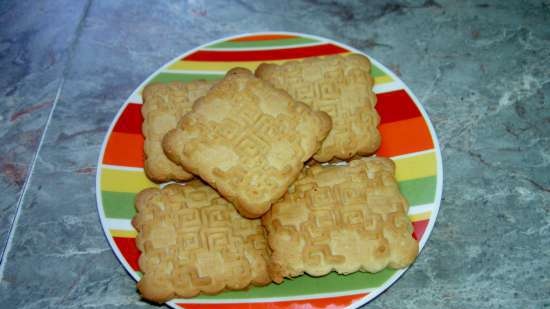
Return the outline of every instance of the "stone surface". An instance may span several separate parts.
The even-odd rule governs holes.
[[[58,90],[69,52],[84,5],[73,1],[59,1],[52,3],[29,1],[3,1],[0,5],[0,69],[3,73],[0,77],[0,154],[0,194],[4,197],[0,201],[0,261],[7,238],[8,233],[18,206],[18,202],[47,120]]]
[[[42,127],[57,89],[55,79],[65,81],[23,202],[12,243],[0,269],[0,298],[5,308],[79,307],[112,308],[151,307],[138,299],[132,280],[118,263],[101,231],[95,203],[95,167],[104,135],[118,108],[137,85],[162,64],[186,50],[220,37],[246,32],[272,30],[296,31],[324,36],[357,47],[393,69],[418,96],[430,116],[440,139],[445,176],[444,198],[433,234],[416,262],[397,283],[366,307],[376,308],[550,308],[550,134],[550,26],[550,2],[544,1],[517,2],[513,1],[382,1],[373,3],[302,1],[284,3],[248,1],[174,1],[161,4],[144,1],[43,2],[41,11],[30,7],[30,2],[4,2],[0,7],[0,66],[6,74],[0,78],[2,158],[2,208],[10,208],[27,176],[26,167],[36,148]],[[48,68],[50,56],[58,63],[66,60],[66,68]],[[11,215],[2,209],[0,227],[5,229]]]

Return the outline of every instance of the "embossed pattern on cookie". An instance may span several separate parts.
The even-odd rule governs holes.
[[[321,276],[333,271],[343,274],[349,274],[357,271],[378,272],[386,267],[395,268],[402,268],[411,264],[418,253],[418,242],[412,237],[413,227],[407,215],[408,204],[400,192],[394,177],[395,169],[393,161],[385,158],[368,158],[351,161],[348,166],[327,166],[317,165],[304,170],[297,181],[290,187],[288,193],[263,216],[262,221],[268,232],[268,242],[271,248],[270,274],[275,282],[281,282],[284,277],[294,277],[307,273],[314,276]]]
[[[158,182],[163,182],[171,180],[188,180],[194,176],[185,170],[179,165],[173,162],[166,157],[162,148],[162,139],[167,132],[175,128],[180,118],[185,114],[190,111],[195,100],[205,95],[207,91],[212,87],[213,82],[201,81],[193,81],[189,83],[177,82],[162,84],[151,84],[145,87],[142,93],[143,103],[141,110],[144,121],[142,125],[142,132],[144,136],[144,150],[145,156],[144,169],[147,176],[152,180]]]
[[[366,155],[374,153],[380,145],[381,139],[377,128],[380,118],[375,109],[376,97],[372,90],[373,84],[373,79],[370,75],[371,65],[367,57],[357,54],[345,56],[332,56],[321,58],[308,58],[302,61],[290,61],[281,65],[271,64],[261,64],[254,74],[259,77],[286,91],[294,98],[311,106],[315,109],[325,111],[331,116],[333,124],[332,129],[319,150],[313,158],[320,162],[326,162],[335,158],[347,161],[356,155]]]
[[[256,78],[249,70],[238,68],[230,71],[225,78],[210,90],[207,95],[196,102],[192,111],[183,117],[178,128],[168,133],[163,142],[165,153],[173,160],[181,164],[184,168],[201,177],[220,192],[226,198],[233,203],[242,215],[252,218],[259,217],[269,209],[270,205],[284,194],[289,186],[297,177],[305,162],[318,150],[322,141],[328,133],[331,127],[330,117],[324,112],[314,111],[305,104],[294,101],[286,92],[274,88],[266,82]]]
[[[199,180],[194,180],[184,186],[172,184],[162,189],[151,188],[140,192],[136,199],[137,213],[131,222],[138,232],[136,243],[141,253],[139,264],[143,276],[136,286],[144,298],[160,303],[176,297],[191,297],[200,293],[214,294],[226,289],[237,290],[246,288],[251,284],[261,286],[271,282],[267,268],[269,253],[265,237],[265,233],[260,220],[252,220],[241,217],[230,203],[218,195],[216,191]]]

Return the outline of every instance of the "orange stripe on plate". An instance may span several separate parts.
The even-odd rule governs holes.
[[[131,167],[143,167],[144,160],[143,149],[144,138],[141,134],[137,134],[116,132],[112,132],[107,145],[103,159],[103,163],[107,164]]]
[[[421,117],[415,117],[409,119],[382,124],[379,126],[379,130],[382,136],[382,144],[376,154],[380,156],[385,156],[389,157],[411,153],[431,149],[434,147],[429,130],[423,118]]]
[[[335,309],[340,308],[344,308],[366,296],[368,294],[362,293],[361,294],[347,295],[335,297],[302,300],[298,300],[274,302],[256,303],[258,302],[250,303],[238,303],[216,304],[195,304],[177,303],[181,307],[187,309],[212,308],[217,309],[248,309],[252,308],[269,309],[297,308],[320,309],[331,308]]]
[[[249,36],[233,39],[229,41],[233,42],[252,41],[269,40],[289,39],[297,37],[293,35],[255,35],[253,36]]]

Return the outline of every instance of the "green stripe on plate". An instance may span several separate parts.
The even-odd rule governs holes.
[[[434,201],[436,185],[436,176],[431,176],[429,177],[421,178],[399,182],[400,189],[412,208],[417,205],[432,203]],[[135,197],[135,193],[116,192],[106,191],[102,191],[103,210],[104,209],[106,218],[123,219],[131,219],[135,214],[135,208],[134,203]]]
[[[225,76],[222,74],[199,74],[177,73],[160,73],[153,78],[149,83],[166,83],[174,81],[189,82],[196,80],[218,80],[223,78]]]
[[[239,48],[262,47],[275,47],[297,45],[302,44],[315,43],[320,42],[319,40],[307,38],[288,38],[290,39],[270,40],[248,41],[241,41],[237,42],[233,41],[228,41],[217,43],[207,46],[207,48]]]
[[[195,298],[202,299],[240,299],[294,296],[349,291],[379,287],[394,274],[397,270],[386,269],[375,274],[358,272],[347,275],[339,275],[333,272],[325,276],[316,278],[306,275],[291,279],[287,279],[282,283],[278,285],[273,283],[267,286],[261,287],[253,287],[244,291],[226,291],[217,295],[201,295]]]
[[[405,197],[411,206],[433,203],[435,197],[436,187],[436,176],[427,177],[398,182],[401,192]]]
[[[163,72],[156,75],[149,83],[166,83],[174,81],[189,82],[196,80],[220,80],[225,76],[222,74],[200,74],[184,73],[180,73],[176,72],[172,73]],[[388,75],[379,68],[372,64],[371,71],[371,76],[374,78],[384,76]]]
[[[371,66],[371,76],[375,77],[379,77],[387,75],[387,74],[382,71],[382,70],[373,64]]]
[[[105,214],[106,218],[127,219],[131,219],[135,215],[136,211],[134,204],[135,202],[135,193],[124,193],[118,192],[102,191],[102,199],[103,207]]]

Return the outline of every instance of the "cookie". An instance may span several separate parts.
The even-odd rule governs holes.
[[[327,162],[333,159],[348,160],[357,155],[368,155],[373,153],[380,147],[381,139],[378,129],[380,118],[375,109],[376,97],[372,90],[373,84],[373,79],[370,74],[371,64],[367,57],[357,54],[345,56],[338,55],[321,58],[308,58],[302,61],[290,61],[281,65],[271,64],[261,64],[255,72],[256,76],[268,81],[276,87],[286,91],[295,99],[311,106],[315,109],[327,112],[332,119],[332,130],[324,141],[320,149],[313,157],[318,162]]]
[[[317,165],[305,169],[296,182],[289,188],[288,193],[263,216],[262,222],[268,233],[268,242],[272,252],[270,264],[270,275],[275,282],[281,282],[284,277],[291,278],[306,273],[313,276],[321,276],[333,271],[344,274],[362,271],[374,273],[388,267],[396,269],[406,267],[413,262],[418,252],[418,242],[412,237],[413,227],[407,215],[408,204],[400,192],[394,176],[395,168],[393,161],[385,158],[368,158],[352,161],[343,166]]]
[[[192,297],[200,293],[214,294],[226,289],[235,290],[246,289],[250,284],[260,286],[271,282],[267,268],[269,252],[265,237],[265,232],[259,220],[252,220],[241,217],[230,203],[218,195],[216,191],[198,179],[184,185],[172,184],[162,189],[152,188],[140,192],[136,198],[137,213],[131,222],[138,232],[136,243],[140,251],[139,266],[143,275],[136,286],[144,299],[160,303],[176,297]]]
[[[331,128],[330,117],[324,112],[314,111],[305,104],[294,101],[286,92],[274,88],[266,82],[255,77],[249,70],[237,68],[232,70],[202,98],[196,101],[192,110],[182,118],[178,128],[169,132],[163,140],[163,148],[170,159],[180,164],[186,169],[199,176],[215,188],[227,199],[232,202],[243,216],[251,218],[259,217],[267,211],[272,203],[280,198],[299,174],[304,164],[318,149]]]
[[[143,103],[141,111],[144,119],[142,126],[142,133],[145,138],[144,143],[144,150],[145,156],[144,169],[147,176],[152,180],[156,182],[163,182],[171,180],[189,180],[194,176],[177,164],[168,159],[164,153],[162,147],[162,137],[170,130],[176,128],[178,122],[181,117],[192,109],[192,105],[196,99],[203,96],[210,88],[213,82],[199,81],[194,81],[189,83],[177,82],[173,82],[165,84],[151,84],[145,87],[142,93]]]

